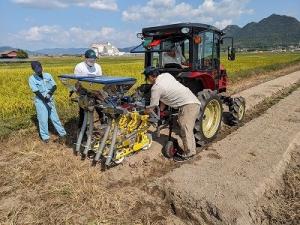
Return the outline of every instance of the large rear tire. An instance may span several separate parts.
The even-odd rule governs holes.
[[[222,107],[222,103],[217,93],[212,91],[208,89],[204,89],[204,90],[198,93],[198,98],[201,104],[200,108],[200,112],[198,117],[196,120],[194,132],[195,134],[196,143],[201,146],[205,145],[207,143],[212,141],[217,135],[221,125],[223,108]]]

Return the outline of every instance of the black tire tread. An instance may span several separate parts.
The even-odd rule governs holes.
[[[239,108],[242,106],[246,107],[245,106],[245,99],[242,97],[241,97],[234,98],[233,103],[233,104],[229,106],[229,112],[230,114],[229,123],[231,126],[235,126],[239,124],[241,122],[238,117]]]
[[[207,104],[208,100],[209,100],[212,98],[217,98],[219,101],[221,108],[222,111],[222,104],[218,95],[217,96],[217,92],[215,92],[209,89],[204,89],[204,90],[198,93],[197,96],[201,104],[200,108],[200,112],[203,112]],[[194,134],[196,141],[197,144],[201,146],[205,145],[208,142],[213,139],[214,139],[215,135],[211,138],[208,141],[202,134],[202,132],[200,128],[200,123],[201,123],[199,119],[197,119],[195,123]],[[220,128],[220,124],[219,127],[219,128],[216,133],[217,134]],[[221,120],[220,123],[221,125]],[[199,115],[200,117],[200,114]]]

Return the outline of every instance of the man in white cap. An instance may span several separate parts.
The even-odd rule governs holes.
[[[102,69],[100,65],[96,63],[97,56],[96,55],[95,51],[91,49],[88,49],[85,53],[85,61],[82,62],[77,64],[74,70],[74,74],[77,75],[90,75],[101,76],[102,74]]]

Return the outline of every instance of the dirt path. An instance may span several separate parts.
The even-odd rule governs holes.
[[[82,161],[72,154],[72,148],[67,148],[51,141],[49,145],[42,144],[37,137],[35,129],[25,131],[21,131],[3,142],[0,149],[0,224],[169,224],[187,224],[187,220],[181,218],[174,214],[174,209],[164,198],[163,193],[153,189],[149,192],[149,184],[181,166],[162,157],[159,150],[164,139],[164,134],[160,142],[156,143],[151,151],[142,152],[128,160],[124,164],[104,172],[98,167],[91,167],[89,161]],[[248,115],[247,122],[261,115],[268,107],[277,102],[273,102],[269,99],[268,104],[262,103]],[[222,139],[237,129],[224,127],[218,139]],[[220,156],[212,151],[210,157],[215,158]],[[196,160],[201,161],[203,157],[200,153]],[[288,95],[289,91],[278,95]]]

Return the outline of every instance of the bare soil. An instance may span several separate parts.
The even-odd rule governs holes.
[[[278,188],[268,193],[266,193],[265,197],[261,203],[261,206],[263,213],[261,217],[262,224],[271,225],[278,225],[282,224],[291,225],[298,225],[300,220],[300,152],[296,152],[292,155],[292,159],[286,171],[283,176],[282,181]]]
[[[0,152],[0,224],[114,224],[193,224],[182,220],[174,214],[174,210],[170,204],[162,200],[164,196],[154,190],[149,191],[146,184],[180,166],[170,160],[165,160],[158,150],[151,154],[146,151],[140,153],[131,158],[122,165],[103,171],[100,166],[91,167],[91,162],[87,160],[81,162],[80,157],[73,156],[72,144],[75,134],[76,124],[68,124],[68,130],[72,133],[68,145],[61,145],[52,140],[49,144],[43,144],[39,139],[36,128],[20,131],[1,141]],[[292,207],[299,210],[299,156],[295,157],[295,164],[291,164],[291,172],[287,172],[289,178],[287,183],[277,193],[282,197],[275,198],[270,194],[271,203],[263,205],[267,212],[265,216],[270,221],[282,221],[283,217],[295,218],[295,210],[288,214],[287,206],[291,206],[289,196],[293,198],[295,203]],[[243,80],[243,85],[236,83],[231,88],[232,93],[255,85],[263,81],[272,79],[291,71],[300,70],[300,64],[276,73],[261,75]],[[259,116],[269,107],[293,90],[290,89],[278,96],[268,100],[249,113],[245,122]],[[224,138],[237,128],[224,127],[219,138]],[[161,143],[166,140],[166,136],[162,135],[160,143],[156,143],[157,148],[161,147]],[[217,158],[220,156],[216,153],[212,152],[209,157]],[[196,159],[201,160],[201,154]]]
[[[236,131],[231,133],[225,138],[210,145],[206,151],[200,153],[201,159],[191,160],[190,163],[186,163],[177,168],[148,185],[150,189],[154,187],[159,190],[166,196],[165,199],[173,205],[176,213],[179,217],[192,224],[237,224],[244,225],[261,224],[261,217],[262,213],[257,209],[257,201],[261,199],[265,193],[278,187],[278,182],[286,169],[287,164],[290,160],[291,153],[295,151],[300,151],[300,132],[299,128],[300,116],[299,112],[300,106],[298,100],[300,96],[300,89],[298,88],[258,117],[248,122]]]

